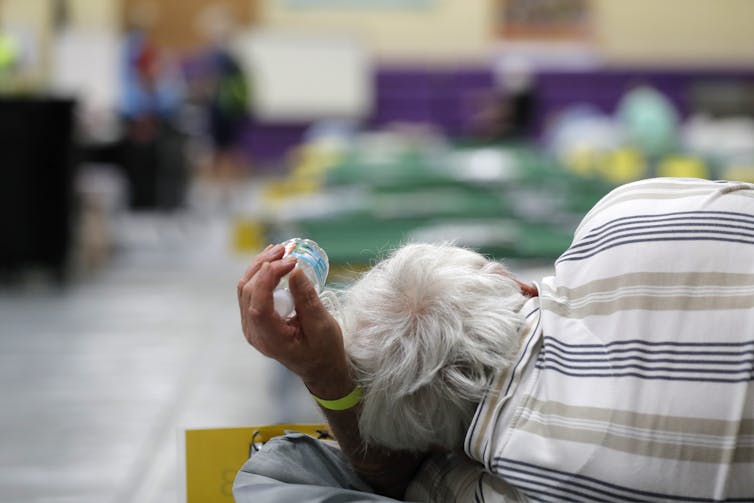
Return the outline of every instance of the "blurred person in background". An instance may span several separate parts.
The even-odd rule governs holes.
[[[248,122],[250,105],[249,84],[246,74],[230,46],[235,30],[233,18],[227,7],[223,5],[209,5],[198,15],[198,27],[206,41],[208,47],[199,58],[198,70],[193,85],[195,97],[206,109],[207,128],[212,147],[210,171],[210,176],[219,180],[226,179],[234,180],[246,176],[248,162],[242,152],[240,144],[243,132]]]
[[[130,185],[131,207],[135,209],[173,209],[182,205],[187,182],[187,170],[184,151],[184,144],[176,124],[185,96],[183,80],[179,70],[167,53],[153,42],[150,32],[159,14],[155,3],[145,3],[139,5],[130,16],[130,24],[125,35],[121,65],[121,95],[119,110],[125,124],[125,134],[122,160]]]
[[[340,449],[296,433],[270,441],[243,466],[235,481],[234,494],[237,502],[294,501],[433,501],[519,501],[539,498],[602,500],[754,500],[754,454],[754,184],[670,178],[644,180],[619,187],[603,198],[583,219],[570,246],[555,263],[555,273],[532,285],[520,282],[500,264],[469,250],[445,245],[405,245],[367,273],[326,308],[306,278],[279,246],[270,246],[254,259],[237,286],[244,336],[258,351],[281,362],[301,378],[325,413]],[[292,271],[289,283],[298,315],[285,321],[274,312],[272,293],[280,278]]]
[[[496,62],[493,67],[494,88],[491,92],[481,95],[479,102],[475,107],[476,112],[471,120],[472,133],[479,139],[493,142],[523,140],[530,136],[536,103],[535,82],[534,70],[525,58],[508,57]]]

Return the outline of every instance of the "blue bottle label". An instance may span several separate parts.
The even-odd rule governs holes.
[[[328,272],[328,262],[326,257],[320,249],[314,243],[309,240],[300,240],[294,239],[285,243],[285,255],[291,255],[295,257],[300,261],[304,261],[310,265],[316,276],[317,283],[320,287],[324,286]]]

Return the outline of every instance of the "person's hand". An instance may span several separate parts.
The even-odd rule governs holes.
[[[323,306],[314,288],[301,269],[294,270],[295,260],[282,259],[285,249],[279,245],[266,249],[254,258],[238,284],[238,297],[244,334],[249,343],[263,354],[277,360],[300,377],[312,393],[321,398],[331,400],[342,398],[354,390],[354,382],[349,372],[340,326]],[[339,411],[322,409],[342,451],[359,475],[380,493],[400,498],[423,458],[423,454],[390,451],[376,446],[365,447],[358,425],[358,406]],[[289,287],[294,300],[296,316],[287,320],[280,317],[274,310],[273,291],[283,276],[290,272]]]
[[[280,244],[267,248],[255,257],[238,283],[237,289],[243,333],[248,342],[261,353],[278,361],[300,377],[313,393],[325,399],[339,398],[350,392],[353,386],[348,370],[341,329],[337,322],[323,306],[315,289],[301,269],[295,269],[295,258],[289,257],[282,259],[285,250]],[[295,303],[296,317],[284,320],[274,309],[273,292],[282,277],[290,272],[289,287]]]

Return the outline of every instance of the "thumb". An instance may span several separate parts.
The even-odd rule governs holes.
[[[289,277],[289,288],[294,300],[296,312],[303,329],[325,319],[329,314],[322,303],[316,290],[304,272],[301,268],[296,268]]]

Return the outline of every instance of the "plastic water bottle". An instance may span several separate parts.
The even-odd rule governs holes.
[[[321,293],[324,288],[329,269],[329,263],[327,255],[315,241],[302,238],[293,238],[284,242],[285,251],[283,257],[292,256],[298,259],[295,268],[301,268],[314,287],[317,293]],[[282,278],[273,293],[274,307],[277,313],[284,318],[292,316],[294,312],[294,302],[288,285],[289,273]]]

